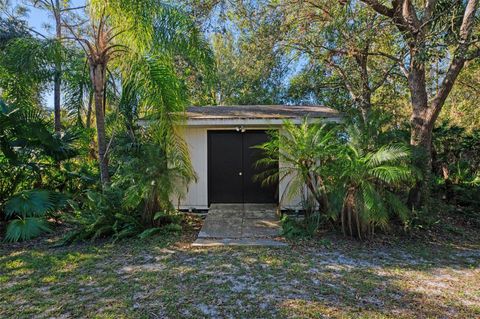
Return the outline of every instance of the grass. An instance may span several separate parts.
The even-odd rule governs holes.
[[[46,240],[30,244],[3,245],[0,249],[0,317],[5,318],[182,318],[436,318],[472,318],[480,316],[480,238],[436,243],[401,241],[392,245],[375,243],[364,244],[337,238],[326,240],[306,243],[285,248],[235,248],[195,249],[188,247],[194,233],[181,236],[159,236],[144,240],[131,239],[115,243],[87,244],[56,248]]]

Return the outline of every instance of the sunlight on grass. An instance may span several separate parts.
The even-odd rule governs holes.
[[[26,265],[24,261],[20,260],[13,260],[11,261],[10,261],[5,264],[5,268],[8,270],[15,270],[20,268],[24,268]]]
[[[41,282],[46,284],[50,284],[57,283],[59,280],[59,278],[54,275],[48,275],[50,276],[46,276],[41,279]]]
[[[395,313],[398,318],[413,318],[417,316],[471,318],[479,316],[480,289],[474,284],[480,281],[479,264],[470,260],[473,253],[456,255],[441,251],[434,255],[417,254],[415,249],[394,249],[364,252],[345,247],[325,248],[310,250],[272,250],[260,247],[245,249],[228,248],[205,250],[178,249],[160,240],[143,241],[131,240],[120,243],[89,247],[49,248],[20,253],[13,251],[0,259],[0,269],[6,269],[0,276],[2,287],[0,295],[0,317],[13,317],[20,306],[26,317],[41,313],[48,317],[57,317],[63,314],[72,317],[121,318],[143,318],[154,314],[159,317],[180,317],[193,318],[217,316],[276,318],[322,318],[328,316],[339,318],[393,318],[390,314]]]

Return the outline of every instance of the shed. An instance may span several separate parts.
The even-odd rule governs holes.
[[[192,164],[197,176],[197,181],[189,185],[186,191],[186,195],[175,202],[180,210],[207,210],[212,203],[268,203],[279,204],[281,209],[296,209],[301,208],[301,198],[295,198],[287,202],[280,203],[279,199],[288,185],[288,180],[283,180],[275,185],[262,186],[260,181],[256,181],[253,177],[260,172],[255,163],[261,156],[260,150],[252,147],[267,141],[269,137],[267,130],[282,130],[282,123],[287,119],[300,124],[304,117],[313,122],[325,121],[330,122],[340,122],[340,114],[333,109],[321,106],[273,105],[243,105],[241,106],[215,106],[189,107],[186,111],[186,121],[179,125],[181,134],[188,146]],[[279,162],[277,167],[281,167],[284,163]]]

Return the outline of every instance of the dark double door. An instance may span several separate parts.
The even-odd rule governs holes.
[[[270,169],[273,167],[268,168],[256,166],[256,162],[263,156],[262,151],[252,147],[268,141],[269,137],[265,131],[254,130],[254,131],[239,132],[235,131],[208,131],[208,149],[209,203],[277,203],[277,192],[278,184],[263,186],[261,181],[256,181],[254,176],[266,169]],[[278,162],[275,167],[278,169]]]

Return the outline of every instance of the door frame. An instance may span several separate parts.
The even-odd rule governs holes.
[[[215,134],[215,132],[229,132],[241,134],[245,132],[250,131],[266,132],[272,128],[266,128],[260,127],[258,128],[251,128],[243,132],[239,131],[238,132],[238,128],[208,128],[207,131],[207,198],[208,208],[212,203],[212,188],[211,184],[212,178],[211,144],[211,139],[210,137],[212,133]],[[276,191],[275,198],[273,204],[278,204],[280,196],[279,191],[280,185],[279,180],[275,186]],[[242,193],[242,203],[245,203],[245,195],[243,190]],[[243,152],[243,144],[242,147],[242,165],[244,165]],[[278,162],[278,170],[280,164]]]

